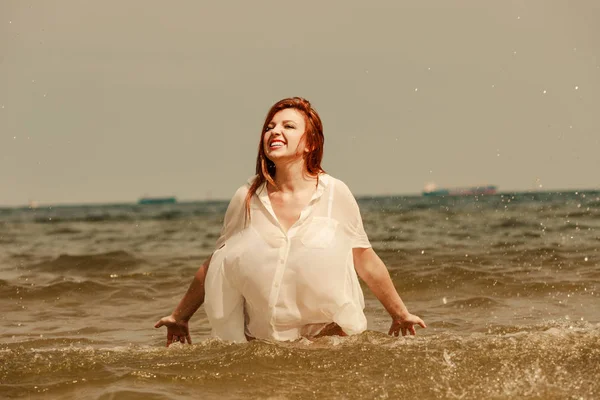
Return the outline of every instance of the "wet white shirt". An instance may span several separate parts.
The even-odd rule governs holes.
[[[211,260],[206,279],[205,309],[211,324],[213,335],[225,340],[246,341],[246,335],[259,339],[290,340],[314,336],[327,324],[335,322],[348,334],[356,334],[365,330],[367,323],[363,312],[364,304],[363,294],[354,268],[352,249],[371,247],[363,226],[358,206],[348,187],[341,181],[326,174],[320,174],[317,189],[308,205],[303,209],[297,222],[285,232],[274,213],[265,184],[259,187],[251,202],[251,216],[249,224],[245,226],[245,198],[253,179],[237,190],[228,207],[222,232]]]

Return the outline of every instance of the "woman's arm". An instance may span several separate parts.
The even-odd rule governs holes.
[[[189,321],[193,315],[204,302],[205,292],[205,280],[212,255],[207,258],[207,259],[197,271],[187,291],[177,306],[172,313],[172,316],[179,320],[184,320]]]
[[[383,305],[392,318],[392,324],[388,333],[397,336],[401,330],[402,335],[406,335],[407,331],[414,335],[415,331],[414,325],[418,325],[425,329],[426,326],[422,319],[409,313],[407,309],[394,286],[388,271],[385,265],[372,248],[353,248],[353,256],[355,268],[360,277]]]
[[[167,327],[167,347],[174,341],[178,341],[182,343],[186,341],[191,345],[191,338],[188,323],[193,315],[204,302],[205,292],[205,288],[204,283],[212,255],[207,258],[207,259],[197,271],[192,282],[187,291],[171,315],[162,318],[155,324],[155,328],[159,328],[163,325]]]

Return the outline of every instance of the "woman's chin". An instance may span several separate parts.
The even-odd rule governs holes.
[[[266,152],[266,157],[277,166],[277,164],[287,164],[296,162],[300,162],[304,161],[302,154],[289,154],[281,152],[276,152],[270,153]]]
[[[276,150],[270,150],[266,151],[266,155],[270,160],[274,162],[277,160],[284,160],[288,159],[293,158],[293,155],[291,155],[279,149],[274,149]]]

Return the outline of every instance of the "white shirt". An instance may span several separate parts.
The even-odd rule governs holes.
[[[371,247],[363,226],[358,206],[348,187],[341,181],[326,174],[320,174],[317,189],[308,205],[303,209],[297,222],[285,232],[274,213],[265,184],[259,187],[250,204],[251,219],[245,227],[245,197],[254,178],[237,190],[228,207],[222,232],[211,260],[206,278],[205,309],[211,324],[213,335],[225,340],[246,341],[245,334],[255,338],[279,340],[295,340],[303,336],[310,337],[315,335],[327,324],[335,322],[348,334],[356,334],[365,330],[367,323],[363,312],[364,298],[354,267],[352,249]]]

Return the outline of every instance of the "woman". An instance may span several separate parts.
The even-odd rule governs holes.
[[[226,340],[244,341],[256,338],[278,340],[295,340],[301,337],[313,338],[318,336],[357,334],[366,330],[363,295],[356,274],[362,278],[392,317],[389,335],[415,334],[415,325],[427,327],[420,318],[409,313],[394,287],[386,267],[371,247],[364,230],[358,206],[348,187],[342,182],[326,174],[321,167],[324,138],[320,117],[307,100],[297,97],[281,100],[272,107],[266,118],[260,138],[255,177],[237,190],[228,207],[222,232],[214,252],[199,269],[187,292],[172,314],[158,321],[154,327],[167,326],[167,346],[176,341],[192,343],[187,322],[207,297],[205,307],[214,335]]]

